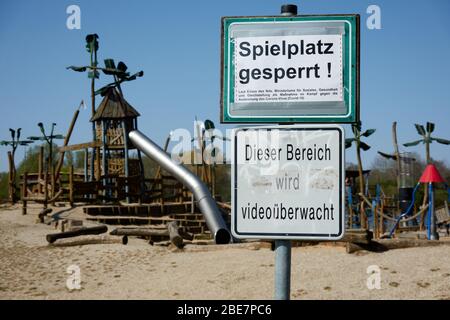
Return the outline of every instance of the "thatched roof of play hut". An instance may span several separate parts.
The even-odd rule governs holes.
[[[121,96],[116,88],[110,88],[105,95],[96,112],[90,121],[92,122],[104,119],[114,119],[135,118],[141,115]]]

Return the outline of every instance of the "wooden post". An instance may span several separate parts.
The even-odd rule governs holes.
[[[14,165],[11,151],[8,151],[8,161],[9,167],[8,182],[8,186],[9,198],[12,204],[13,203],[14,205],[15,201],[15,195],[14,176]]]
[[[349,228],[352,229],[353,227],[353,222],[354,214],[352,206],[352,204],[350,204],[348,205],[349,211],[349,217],[350,219],[349,224]]]
[[[130,198],[129,194],[130,190],[129,185],[129,160],[128,147],[128,143],[127,128],[125,118],[123,121],[122,119],[123,134],[124,154],[124,172],[126,179],[125,189],[126,195],[126,202],[130,204]]]
[[[140,178],[140,183],[141,189],[140,194],[139,203],[140,205],[143,200],[144,202],[145,191],[146,187],[145,182],[145,174],[144,167],[142,159],[142,157],[140,149],[137,149],[138,159],[139,160],[140,172],[141,177]],[[134,118],[134,127],[136,130],[138,129],[137,118]],[[169,134],[169,138],[170,140],[170,136]],[[166,147],[165,150],[167,149]]]
[[[48,185],[49,181],[48,176],[49,178],[48,172],[48,168],[46,168],[44,175],[44,209],[46,209],[48,205]]]
[[[375,239],[379,239],[379,229],[378,218],[379,220],[378,211],[378,204],[376,204],[373,209],[374,228],[374,232],[373,232]]]
[[[89,157],[88,148],[84,149],[84,181],[87,182],[88,180],[88,161]]]
[[[53,165],[51,163],[51,170],[50,174],[51,182],[51,198],[53,199],[55,195],[55,191],[56,187],[55,184],[56,184],[54,171],[55,169]],[[52,204],[54,205],[55,200],[54,199]]]
[[[73,165],[70,166],[69,179],[69,202],[71,207],[75,206],[74,205],[74,197],[73,193],[74,189],[73,183],[74,185],[74,176],[73,178],[74,170]]]
[[[164,183],[163,174],[161,174],[160,187],[161,185],[161,213],[164,214]]]
[[[106,152],[107,136],[107,129],[106,122],[104,119],[102,122],[102,145],[103,151],[102,155],[103,175],[103,188],[104,186],[103,194],[106,199],[107,194],[106,185],[107,184],[106,177],[108,173],[107,166],[107,156]]]
[[[79,109],[77,109],[74,114],[67,133],[66,137],[65,137],[63,146],[67,146],[69,142],[73,129],[78,117],[79,113]],[[55,181],[58,181],[60,175],[60,171],[64,161],[65,152],[61,152],[60,155],[56,168],[55,177]]]
[[[44,147],[42,146],[41,145],[39,150],[38,169],[38,193],[41,194],[42,192],[42,187],[41,183],[43,179],[44,158]]]
[[[100,172],[95,178],[95,169],[94,162],[96,162],[97,168],[100,168],[100,154],[98,148],[93,148],[91,158],[91,181],[95,181],[93,180],[97,177],[97,181],[100,181]],[[93,69],[94,75],[91,79],[91,118],[95,116],[96,111],[95,106],[95,75],[96,69]],[[96,68],[97,56],[97,50],[91,50],[91,66],[94,64]],[[92,123],[93,138],[93,142],[96,142],[97,140],[96,122],[94,120]],[[94,51],[94,56],[93,55],[92,51]],[[94,63],[95,60],[95,65]]]
[[[381,201],[380,214],[381,212],[380,217],[380,228],[379,226],[380,235],[383,235],[384,233],[384,216],[383,218],[384,210],[384,200]]]
[[[27,201],[25,200],[27,196],[27,186],[28,174],[26,171],[23,175],[22,193],[22,205],[23,203],[22,210],[22,214],[25,215],[27,214]]]
[[[98,147],[94,149],[93,148],[92,152],[95,153],[96,157],[96,161],[97,171],[96,169],[97,174],[96,181],[100,181],[101,179],[101,161],[100,163],[101,156],[100,147]],[[98,193],[98,189],[96,193],[97,195]],[[97,197],[95,196],[94,196],[95,198]]]

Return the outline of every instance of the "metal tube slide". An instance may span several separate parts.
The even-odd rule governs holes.
[[[226,244],[230,242],[231,236],[215,201],[212,197],[206,185],[194,174],[181,164],[178,164],[172,160],[168,154],[156,144],[138,130],[134,130],[129,133],[129,137],[133,144],[149,157],[158,163],[161,167],[172,175],[189,188],[194,195],[198,203],[200,209],[205,218],[208,228],[214,236],[216,244]]]

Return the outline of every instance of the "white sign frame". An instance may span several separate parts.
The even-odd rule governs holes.
[[[221,123],[357,123],[359,119],[359,90],[360,16],[356,14],[332,14],[330,15],[302,15],[290,17],[280,16],[230,17],[222,17],[221,66]],[[308,101],[303,90],[312,90],[307,80],[308,88],[300,84],[296,91],[287,93],[273,92],[239,92],[236,87],[236,46],[239,38],[263,37],[318,36],[332,34],[341,34],[342,57],[341,61],[343,70],[341,74],[343,100],[330,101],[320,99],[316,101]],[[249,68],[247,72],[257,72],[252,77],[260,79],[259,71],[263,72],[263,77],[269,77],[265,70],[274,69],[268,68],[263,62],[260,68]],[[327,61],[327,66],[321,64],[321,79],[327,78],[325,70],[332,61]],[[290,66],[290,70],[286,77],[294,77],[294,68]],[[247,95],[246,101],[240,100],[239,95]],[[261,95],[265,97],[266,94],[274,96],[260,100]],[[336,70],[336,64],[333,62],[330,70]],[[303,63],[294,63],[298,67],[304,67]],[[277,54],[276,47],[271,47],[275,50],[272,54]],[[290,84],[286,89],[292,89]],[[300,77],[300,68],[297,73]],[[291,99],[298,94],[297,98]]]
[[[343,237],[345,229],[345,134],[344,130],[341,126],[334,124],[316,125],[312,124],[310,125],[303,124],[299,125],[244,127],[235,128],[232,133],[231,176],[231,204],[232,210],[231,215],[231,227],[232,235],[238,239],[268,239],[299,240],[305,240],[336,241]],[[274,230],[270,232],[258,230],[246,231],[241,230],[239,224],[243,225],[242,218],[238,218],[238,199],[239,195],[238,160],[238,154],[242,155],[238,148],[238,133],[248,130],[269,130],[274,131],[278,130],[282,131],[306,131],[314,133],[325,131],[336,132],[339,143],[338,147],[333,147],[334,153],[338,152],[338,160],[333,161],[339,161],[338,176],[337,180],[338,184],[337,191],[333,190],[334,194],[334,198],[338,199],[338,203],[334,203],[335,214],[338,218],[333,223],[333,229],[338,229],[338,232],[329,233],[317,232],[300,232],[284,231],[278,227],[281,230]],[[298,205],[301,206],[301,197],[300,195]],[[308,165],[309,161],[305,161],[305,165]],[[314,225],[315,222],[309,222]],[[276,203],[275,198],[273,203]]]

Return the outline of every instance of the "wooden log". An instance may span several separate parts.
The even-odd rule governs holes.
[[[64,232],[52,234],[48,234],[45,239],[50,243],[52,243],[59,239],[68,238],[74,237],[82,235],[92,235],[101,234],[107,232],[108,228],[104,225],[99,226],[82,228],[78,230],[76,230]]]
[[[67,239],[59,239],[58,241],[48,244],[56,247],[62,247],[75,246],[95,244],[117,244],[119,243],[125,245],[128,243],[128,239],[126,236],[122,237],[114,237],[106,235],[95,236],[89,235],[85,235],[83,236],[79,236],[75,238]]]
[[[42,209],[38,215],[39,221],[42,223],[44,223],[44,217],[48,216],[46,215],[52,212],[52,209],[50,208],[44,208],[43,211]]]
[[[110,235],[125,236],[149,237],[152,236],[169,236],[169,231],[166,229],[161,229],[141,228],[117,228],[110,232]]]
[[[354,243],[348,242],[346,245],[346,249],[347,253],[353,253],[362,250],[364,250],[372,252],[383,252],[389,250],[384,245],[379,243],[380,242],[372,241],[371,242],[367,244],[363,243]]]
[[[110,232],[110,235],[127,236],[147,237],[156,236],[163,236],[170,237],[169,229],[146,228],[132,228],[117,228]],[[179,228],[178,232],[183,239],[190,240],[194,240],[194,235],[185,231],[181,228]]]
[[[187,232],[182,228],[180,228],[179,231],[180,236],[184,239],[192,241],[194,238],[194,234],[192,233]]]
[[[366,234],[359,234],[345,233],[344,237],[340,240],[338,241],[343,242],[360,243],[365,244],[369,244],[371,241],[371,236],[370,236]]]
[[[182,248],[183,246],[183,239],[179,232],[180,228],[177,223],[176,221],[173,221],[167,224],[167,228],[169,233],[170,241],[178,248]]]
[[[346,245],[346,252],[350,254],[355,252],[357,251],[366,250],[366,248],[357,243],[347,242]]]

